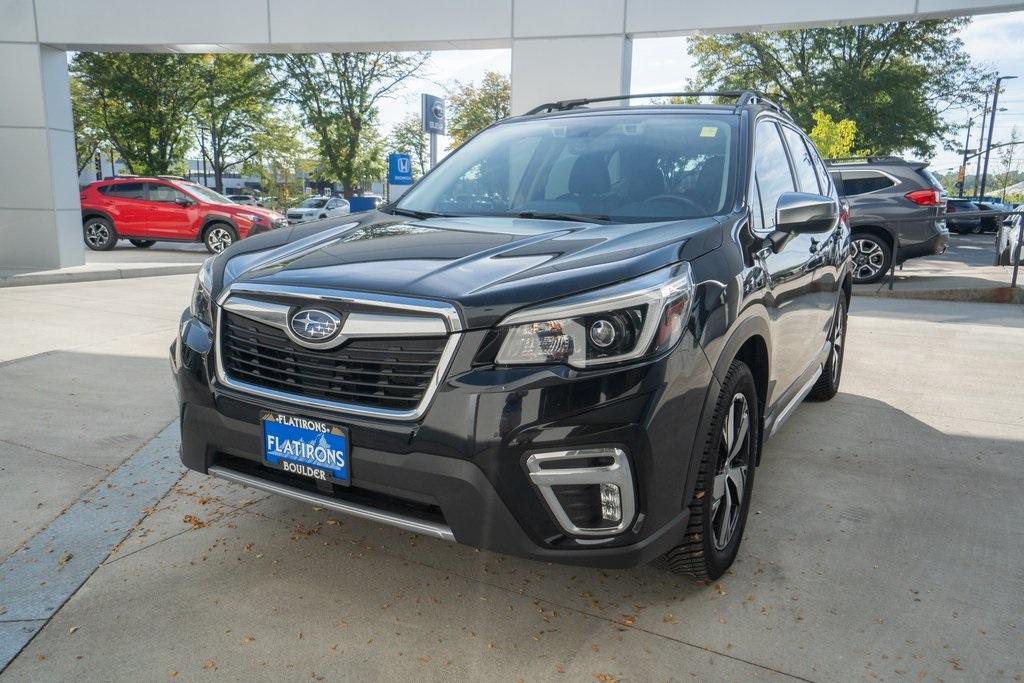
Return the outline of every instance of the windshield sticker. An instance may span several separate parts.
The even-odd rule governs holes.
[[[700,137],[716,137],[718,130],[717,126],[702,126],[700,133]]]

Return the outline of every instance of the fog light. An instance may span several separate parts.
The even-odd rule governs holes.
[[[620,490],[618,485],[611,483],[601,483],[600,488],[601,514],[603,519],[613,522],[619,522],[622,517],[622,510]]]

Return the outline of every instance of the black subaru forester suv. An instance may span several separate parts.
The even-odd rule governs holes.
[[[623,97],[557,102],[491,126],[453,153],[396,202],[377,211],[272,232],[236,244],[203,265],[171,353],[180,401],[183,463],[198,471],[406,530],[538,560],[623,568],[661,559],[671,570],[714,579],[731,566],[741,540],[763,444],[805,398],[830,399],[839,385],[851,283],[849,229],[831,179],[815,148],[779,107],[755,93],[710,93],[718,104],[587,107]]]

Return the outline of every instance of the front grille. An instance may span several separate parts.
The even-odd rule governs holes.
[[[296,213],[288,213],[287,218],[291,220],[301,220],[304,216],[304,214]]]
[[[220,346],[224,371],[233,380],[298,396],[367,407],[400,410],[414,410],[423,398],[439,363],[447,338],[439,337],[416,339],[353,339],[334,349],[312,350],[295,345],[282,330],[223,310]]]

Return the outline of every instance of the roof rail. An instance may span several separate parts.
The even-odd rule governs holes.
[[[779,105],[765,97],[761,94],[750,90],[726,90],[724,91],[689,91],[633,94],[564,100],[542,104],[528,111],[525,115],[529,116],[544,113],[572,110],[593,103],[610,102],[633,99],[663,97],[715,97],[735,99],[734,107],[738,108],[752,104],[758,104],[766,106],[791,119],[790,115]]]
[[[182,176],[176,175],[161,174],[156,176],[157,178],[169,180],[178,180],[183,181],[186,179]]]
[[[836,165],[845,164],[868,163],[911,163],[901,157],[892,155],[870,155],[868,156],[859,156],[839,157],[826,159],[827,163]]]

